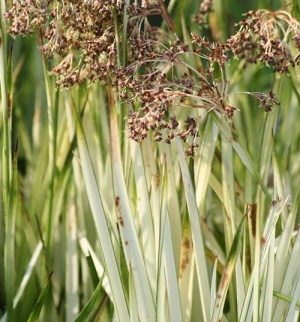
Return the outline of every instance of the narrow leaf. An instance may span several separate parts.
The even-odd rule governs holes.
[[[219,286],[216,298],[216,300],[212,317],[212,321],[215,322],[220,321],[222,315],[226,297],[227,292],[235,267],[239,251],[239,247],[242,233],[243,229],[243,220],[242,220],[236,232],[228,258]]]
[[[31,313],[27,322],[34,322],[38,321],[39,316],[41,312],[43,306],[47,297],[47,294],[50,286],[50,282],[52,277],[53,272],[51,272],[48,277],[46,283],[42,289],[38,299],[33,309],[32,313]]]

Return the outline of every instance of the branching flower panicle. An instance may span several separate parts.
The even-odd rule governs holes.
[[[260,105],[266,112],[270,112],[272,110],[273,106],[278,105],[280,104],[279,100],[275,97],[275,95],[271,90],[268,94],[258,93],[253,92],[249,94],[251,95],[257,99]]]
[[[35,29],[44,26],[48,18],[48,7],[52,1],[50,0],[46,1],[32,0],[27,0],[25,1],[14,1],[14,2],[11,8],[6,14],[6,18],[10,21],[10,25],[8,27],[8,31],[12,36],[30,34],[34,33]]]
[[[239,59],[244,59],[247,64],[260,62],[272,67],[275,72],[287,72],[289,68],[299,64],[300,36],[299,24],[288,12],[282,11],[271,12],[266,10],[250,11],[244,20],[238,24],[240,30],[223,44],[214,42],[195,34],[191,34],[191,43],[184,43],[175,36],[151,25],[148,19],[149,15],[164,15],[160,0],[134,1],[127,7],[124,1],[92,0],[55,2],[51,1],[28,0],[14,3],[6,15],[9,25],[9,32],[14,36],[21,34],[30,34],[37,30],[42,37],[40,51],[47,59],[54,59],[59,62],[50,73],[56,76],[56,84],[60,87],[67,87],[85,82],[110,82],[119,93],[120,97],[130,108],[128,115],[129,137],[140,142],[152,131],[154,140],[169,143],[177,136],[189,143],[187,154],[192,155],[197,145],[199,114],[191,113],[182,118],[182,108],[213,110],[218,111],[231,121],[237,108],[231,105],[228,100],[227,87],[229,80],[225,80],[225,66],[233,55]],[[257,93],[248,93],[257,99],[267,113],[279,102],[271,91],[269,94]],[[203,24],[212,7],[212,0],[203,0],[196,18],[199,24]],[[117,59],[121,49],[126,47],[126,66],[122,66]],[[127,32],[126,39],[122,38],[124,9],[127,15]],[[196,65],[190,65],[188,57],[192,57]]]
[[[253,64],[261,62],[273,68],[277,72],[287,73],[289,66],[294,66],[299,64],[299,54],[293,55],[294,49],[299,49],[299,43],[300,25],[298,21],[291,16],[288,12],[280,10],[273,12],[265,10],[249,11],[244,19],[237,25],[241,27],[238,32],[228,40],[227,45],[237,58],[244,59],[249,64]]]

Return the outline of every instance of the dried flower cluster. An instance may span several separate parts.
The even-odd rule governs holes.
[[[138,142],[147,136],[149,131],[154,131],[154,139],[168,143],[176,136],[181,137],[185,143],[191,137],[191,146],[196,147],[195,140],[198,134],[198,122],[196,118],[188,117],[185,121],[185,125],[179,128],[177,117],[183,107],[210,109],[216,109],[231,119],[234,108],[227,107],[224,90],[216,80],[214,76],[214,65],[221,66],[228,60],[225,46],[207,42],[202,38],[192,35],[193,49],[177,39],[166,48],[162,43],[153,41],[136,42],[131,56],[134,57],[132,64],[123,69],[116,77],[119,86],[124,89],[121,96],[126,101],[138,106],[137,110],[130,113],[129,120],[130,137]],[[205,69],[202,65],[200,72],[194,70],[184,62],[184,56],[191,53],[207,61]]]
[[[263,109],[267,112],[269,112],[271,111],[273,106],[275,105],[279,105],[280,103],[278,99],[275,96],[273,92],[269,92],[268,95],[261,93],[256,93],[252,92],[251,95],[257,99],[260,105],[260,107],[265,108]]]
[[[170,143],[175,136],[181,137],[184,141],[189,143],[187,154],[192,155],[197,144],[199,118],[191,115],[186,116],[185,121],[181,119],[182,111],[185,107],[219,111],[231,120],[236,109],[228,102],[226,90],[227,81],[223,79],[224,67],[232,55],[249,63],[263,62],[279,72],[286,72],[290,66],[295,66],[299,61],[300,40],[299,23],[285,11],[271,12],[264,10],[249,12],[245,20],[239,22],[240,29],[224,44],[209,41],[195,34],[191,34],[191,44],[184,43],[171,33],[169,34],[151,26],[148,21],[148,15],[164,15],[165,8],[161,7],[162,1],[135,1],[127,6],[124,1],[92,0],[67,0],[62,2],[28,0],[14,3],[6,15],[9,22],[9,32],[13,35],[33,33],[37,29],[42,37],[40,51],[48,59],[56,58],[59,62],[50,72],[56,76],[56,82],[59,87],[67,87],[87,81],[111,83],[119,92],[120,98],[130,106],[131,111],[128,115],[130,138],[141,142],[151,131],[155,140]],[[267,112],[280,103],[271,91],[268,95],[260,93],[250,93]],[[211,10],[212,2],[204,0],[201,5],[197,17],[198,23],[203,23],[203,19]],[[127,14],[126,39],[122,39],[124,10]],[[126,63],[121,64],[122,50],[126,49]],[[192,67],[188,62],[191,55],[195,63]],[[292,37],[293,48],[287,42]]]
[[[248,11],[246,18],[239,23],[240,28],[238,32],[228,40],[227,44],[231,51],[239,58],[245,59],[247,63],[253,64],[261,62],[273,68],[277,72],[287,73],[289,66],[294,66],[299,64],[300,36],[300,23],[295,19],[286,11],[281,11],[271,12],[266,10]],[[296,49],[296,55],[292,54]],[[292,42],[289,43],[290,38],[292,38]]]
[[[116,39],[116,34],[121,32],[123,17],[123,12],[125,5],[125,1],[95,0],[90,0],[54,2],[53,0],[44,1],[34,0],[25,0],[27,1],[14,2],[11,8],[5,15],[10,23],[8,29],[13,36],[21,34],[31,34],[36,30],[42,35],[40,52],[48,59],[58,58],[61,62],[51,71],[57,78],[57,86],[67,87],[87,81],[97,82],[106,81],[109,74],[115,70],[116,66],[116,53],[117,41],[122,41],[122,39]],[[138,4],[133,4],[128,8],[128,12],[133,12],[135,16],[145,16],[145,6],[149,5],[149,11],[154,12],[155,5],[154,1],[143,1],[141,8]],[[127,28],[133,30],[130,24]],[[156,10],[157,15],[160,12]]]
[[[9,33],[14,36],[21,35],[32,34],[36,28],[42,27],[46,22],[48,18],[48,7],[52,0],[45,1],[31,0],[27,0],[25,1],[14,1],[11,9],[6,13],[6,17],[9,21],[10,25],[8,28]]]
[[[195,21],[200,25],[206,24],[207,22],[208,16],[211,11],[212,13],[212,0],[203,0],[198,11],[198,12],[195,17]]]

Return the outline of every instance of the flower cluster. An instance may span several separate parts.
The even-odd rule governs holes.
[[[240,28],[238,32],[229,39],[227,43],[228,48],[240,59],[245,59],[246,63],[254,64],[258,62],[261,62],[273,68],[277,72],[287,73],[289,66],[294,66],[299,64],[299,54],[293,55],[294,48],[298,52],[300,48],[300,23],[295,19],[286,11],[281,11],[271,12],[266,10],[248,11],[246,18],[239,23]],[[292,38],[292,44],[287,42]]]
[[[196,146],[195,140],[198,134],[198,122],[196,118],[188,116],[181,127],[178,118],[183,107],[204,109],[208,111],[214,109],[231,118],[233,114],[234,108],[229,109],[226,103],[225,93],[222,82],[218,82],[214,76],[214,65],[222,66],[227,59],[224,46],[210,43],[194,35],[192,39],[194,49],[176,39],[167,47],[160,42],[146,40],[142,42],[135,41],[134,51],[131,55],[133,62],[116,75],[117,85],[124,90],[120,95],[127,103],[131,103],[136,109],[129,114],[129,123],[130,137],[137,141],[141,141],[147,136],[149,131],[153,131],[155,140],[170,143],[175,136],[179,136],[184,141],[189,141],[189,148]],[[207,66],[199,66],[200,71],[193,70],[191,66],[185,63],[185,56],[190,54],[197,55],[207,61]]]
[[[273,106],[275,105],[279,105],[280,104],[279,100],[275,97],[275,95],[271,90],[267,95],[262,93],[259,93],[253,92],[249,94],[251,95],[257,99],[260,105],[266,112],[270,112],[271,111]]]
[[[21,35],[32,34],[36,28],[42,27],[46,22],[48,18],[48,7],[52,1],[50,0],[46,1],[30,0],[26,0],[21,2],[15,0],[11,9],[6,13],[6,17],[10,22],[8,29],[9,33],[14,36]]]
[[[124,1],[97,0],[67,1],[59,2],[54,5],[53,1],[26,0],[21,2],[14,2],[11,8],[5,15],[10,23],[9,31],[12,35],[25,34],[30,34],[37,30],[42,37],[40,51],[47,59],[57,58],[60,62],[51,72],[57,77],[57,85],[63,87],[68,87],[75,84],[79,84],[87,80],[94,82],[106,80],[108,74],[115,68],[116,62],[116,35],[120,30],[115,30],[115,26],[121,26],[123,17]]]
[[[211,11],[212,13],[212,0],[203,0],[203,2],[201,4],[197,14],[196,14],[195,18],[194,18],[196,22],[200,25],[206,24],[208,16]]]
[[[204,38],[194,34],[191,34],[192,42],[194,46],[194,52],[199,55],[207,61],[213,63],[211,62],[215,62],[219,64],[218,65],[222,66],[229,60],[228,51],[228,47],[226,44],[222,44],[208,41]]]
[[[9,32],[14,36],[21,34],[30,34],[37,30],[41,36],[40,52],[48,59],[58,61],[50,73],[56,76],[56,84],[60,87],[67,87],[85,82],[108,82],[114,86],[120,97],[129,107],[128,121],[130,138],[140,142],[151,132],[155,140],[170,143],[176,135],[188,144],[187,154],[192,155],[197,146],[198,126],[201,113],[182,113],[182,110],[198,111],[200,109],[217,111],[231,120],[236,109],[228,100],[227,85],[224,75],[225,65],[232,55],[249,63],[263,62],[279,72],[286,72],[289,66],[298,65],[300,55],[291,53],[300,51],[300,24],[285,11],[270,12],[265,10],[249,12],[245,20],[240,22],[238,32],[223,44],[210,41],[196,34],[191,34],[191,43],[183,43],[177,36],[150,25],[148,15],[162,15],[165,19],[169,18],[162,0],[153,0],[133,1],[129,6],[122,0],[68,0],[56,2],[49,0],[27,0],[19,2],[15,2],[6,14],[9,25]],[[250,93],[267,112],[280,103],[271,91],[268,95],[260,93]],[[211,10],[212,4],[211,0],[204,0],[195,19],[202,24],[204,19]],[[128,16],[124,27],[124,12]],[[293,49],[288,42],[289,38],[293,44]],[[169,20],[168,26],[172,29],[172,24]],[[126,25],[126,38],[123,32]],[[192,56],[193,65],[189,63]]]

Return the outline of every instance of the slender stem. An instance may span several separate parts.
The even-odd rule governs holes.
[[[48,213],[47,218],[48,218],[46,238],[46,247],[49,256],[49,250],[51,239],[53,222],[52,224],[53,214],[53,210],[54,188],[54,183],[56,175],[56,168],[55,164],[56,156],[56,145],[57,123],[58,106],[59,96],[59,92],[57,89],[56,93],[54,106],[52,102],[52,97],[51,93],[53,92],[50,79],[47,72],[46,62],[44,58],[43,63],[47,101],[48,122],[49,142],[49,164],[48,173],[49,183],[48,206]]]
[[[279,292],[273,291],[273,295],[279,299],[280,299],[289,303],[293,300],[290,297],[283,294]],[[297,301],[295,304],[296,306],[300,308],[300,301]]]
[[[9,190],[11,175],[11,149],[10,144],[11,114],[9,110],[8,94],[7,87],[6,77],[7,73],[7,50],[6,45],[7,43],[5,33],[5,21],[2,13],[6,11],[5,5],[5,1],[1,1],[1,23],[0,46],[0,77],[1,99],[2,127],[3,125],[2,134],[2,173],[3,195],[3,205],[4,213],[6,213],[8,208]]]
[[[169,14],[165,4],[163,0],[159,0],[159,3],[162,11],[162,15],[166,22],[170,30],[174,33],[176,33],[175,27],[171,18]]]
[[[2,307],[7,306],[8,313],[8,321],[12,320],[11,314],[12,310],[12,299],[11,288],[12,284],[9,283],[10,278],[9,273],[10,273],[8,268],[12,262],[9,262],[9,255],[13,258],[13,254],[8,254],[8,248],[8,244],[12,245],[7,239],[6,232],[8,228],[8,222],[13,224],[12,220],[8,220],[10,203],[11,171],[12,167],[11,154],[12,156],[11,147],[11,112],[8,98],[9,96],[7,82],[7,75],[8,71],[7,64],[7,50],[6,27],[5,17],[3,13],[6,12],[6,2],[1,0],[0,15],[1,22],[0,45],[0,80],[1,102],[0,111],[2,115],[2,139],[0,144],[2,148],[1,163],[1,184],[0,188],[2,188],[2,205],[0,205],[3,210],[0,213],[0,256],[5,260],[0,262],[0,306]],[[11,281],[13,284],[13,279]]]

